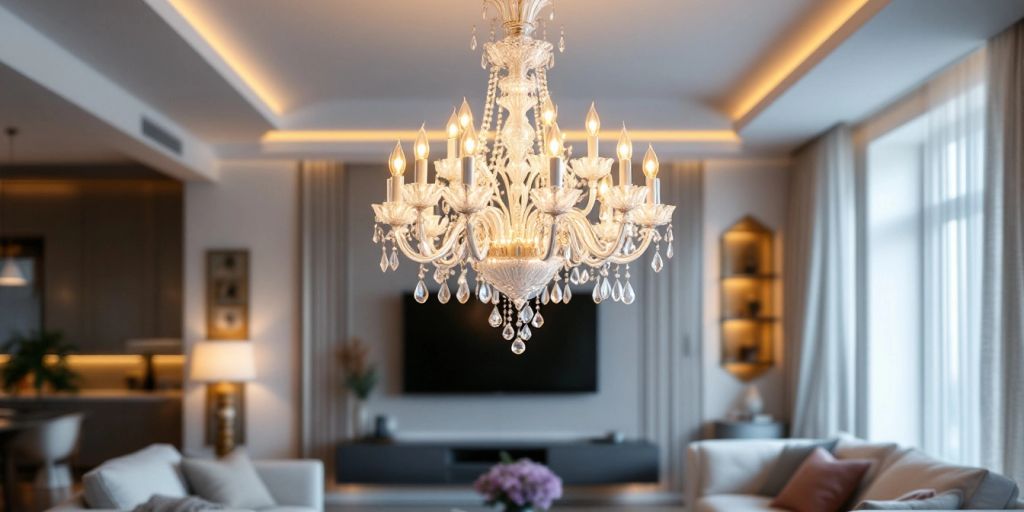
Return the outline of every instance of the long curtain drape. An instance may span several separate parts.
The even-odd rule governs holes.
[[[985,211],[986,225],[984,245],[985,270],[984,281],[983,328],[981,336],[981,449],[983,464],[1024,484],[1024,97],[1024,23],[1019,23],[992,39],[988,46],[989,68],[987,82],[988,107],[986,180]]]
[[[329,161],[303,161],[301,167],[302,326],[302,456],[324,459],[329,475],[333,470],[332,457],[334,444],[345,435],[345,402],[337,361],[337,349],[347,334],[346,296],[347,288],[346,225],[346,183],[343,164]]]
[[[787,334],[788,387],[792,420],[791,434],[796,437],[825,437],[841,431],[852,432],[854,428],[855,294],[854,286],[855,262],[855,202],[852,139],[848,127],[837,126],[811,143],[796,154],[791,180],[785,251],[785,323]]]
[[[976,52],[929,83],[925,89],[928,106],[922,156],[921,191],[921,302],[922,449],[945,460],[974,465],[980,464],[980,333],[983,221],[985,92],[984,87],[985,52]]]

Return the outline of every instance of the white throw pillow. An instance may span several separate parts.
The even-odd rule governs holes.
[[[92,508],[130,510],[146,502],[152,495],[159,495],[182,498],[188,495],[187,486],[179,471],[181,455],[172,445],[156,444],[128,455],[109,460],[83,476],[83,491],[86,503]]]
[[[183,459],[182,469],[188,482],[197,495],[204,499],[233,508],[260,509],[276,505],[275,501],[256,471],[250,459],[244,450],[237,449],[230,454],[218,460],[200,459]]]

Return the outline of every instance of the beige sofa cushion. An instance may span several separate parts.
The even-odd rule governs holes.
[[[861,500],[892,500],[911,490],[927,488],[934,489],[939,493],[957,490],[964,494],[964,509],[1004,509],[1012,505],[1016,499],[1017,493],[1016,485],[1004,477],[980,468],[960,466],[948,464],[928,456],[917,450],[909,450],[882,470],[860,497]]]
[[[840,437],[839,442],[833,451],[834,456],[838,459],[845,460],[855,459],[872,461],[872,465],[862,479],[854,496],[854,502],[858,502],[864,498],[860,497],[880,473],[906,452],[894,443],[871,443],[850,436]]]
[[[275,506],[276,502],[263,482],[245,451],[241,449],[237,449],[224,457],[216,460],[198,459],[184,459],[181,464],[184,475],[197,494],[204,499],[233,508],[252,509],[262,509]]]

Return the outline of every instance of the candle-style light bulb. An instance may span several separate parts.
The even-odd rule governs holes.
[[[549,157],[559,157],[563,150],[563,141],[562,134],[556,122],[549,127],[546,136],[546,147]]]
[[[400,140],[396,145],[391,154],[389,160],[389,168],[391,175],[396,177],[404,175],[406,164],[406,159]]]
[[[452,113],[447,122],[446,128],[446,132],[447,138],[452,139],[457,138],[459,134],[460,130],[459,118],[456,109],[453,107]]]
[[[421,126],[414,144],[414,151],[417,159],[427,159],[429,156],[429,142],[425,128],[425,124]]]
[[[632,157],[633,148],[632,147],[632,143],[624,123],[617,146],[617,153],[620,160],[630,160]]]
[[[543,103],[541,109],[541,121],[544,126],[551,126],[557,119],[558,112],[557,107],[552,101],[550,96],[548,96]]]
[[[585,120],[586,130],[589,136],[597,136],[601,125],[599,116],[596,110],[595,104],[592,102]]]
[[[473,114],[466,98],[464,98],[458,112],[458,121],[461,129],[465,130],[473,124]]]
[[[659,171],[659,163],[658,158],[651,144],[649,147],[643,159],[643,172],[649,180],[653,180],[657,175]]]
[[[462,155],[463,157],[472,156],[476,153],[478,142],[476,132],[471,123],[465,129],[463,132],[461,141]]]

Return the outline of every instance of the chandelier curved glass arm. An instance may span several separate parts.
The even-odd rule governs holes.
[[[441,287],[436,297],[443,303],[452,298],[447,280],[457,274],[457,301],[466,302],[471,295],[469,281],[473,277],[478,299],[494,306],[489,319],[518,355],[523,352],[532,332],[543,324],[540,307],[570,300],[578,287],[591,282],[593,301],[613,300],[629,304],[635,300],[629,265],[654,247],[651,265],[656,272],[662,268],[661,243],[666,242],[665,257],[672,257],[672,205],[661,204],[657,157],[650,147],[642,162],[644,185],[633,184],[632,143],[624,126],[613,158],[599,156],[600,120],[593,104],[585,119],[586,155],[573,158],[559,127],[558,111],[548,87],[547,71],[554,66],[554,47],[550,42],[532,37],[539,15],[551,5],[549,0],[484,0],[484,6],[498,15],[506,35],[484,44],[481,64],[489,73],[482,120],[477,122],[467,101],[453,111],[446,126],[447,154],[434,160],[435,180],[430,180],[430,145],[423,127],[413,145],[415,177],[405,185],[406,158],[400,142],[390,156],[386,201],[375,205],[374,243],[383,243],[380,267],[385,271],[398,269],[398,252],[420,265],[414,296],[421,303],[430,297],[424,279],[431,264],[434,278]],[[613,184],[612,168],[617,162],[618,172]]]

